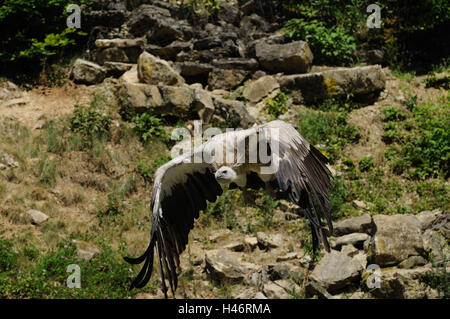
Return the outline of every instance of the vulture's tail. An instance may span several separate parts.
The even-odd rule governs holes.
[[[140,257],[134,258],[127,257],[123,257],[125,261],[131,264],[140,264],[145,261],[144,265],[137,276],[131,284],[129,289],[138,288],[143,288],[147,284],[150,279],[153,269],[154,248],[155,244],[155,236],[152,236],[150,243],[148,247],[144,253]]]

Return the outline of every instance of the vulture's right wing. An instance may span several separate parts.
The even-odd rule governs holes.
[[[162,166],[156,171],[151,201],[152,217],[152,228],[149,246],[142,256],[135,258],[124,257],[126,261],[132,264],[139,264],[145,261],[144,265],[130,287],[142,288],[150,279],[153,268],[154,247],[158,255],[161,279],[164,293],[167,299],[167,290],[165,281],[167,277],[173,295],[177,287],[177,273],[180,269],[179,257],[187,245],[189,232],[194,227],[194,219],[199,218],[199,212],[207,207],[207,201],[214,202],[218,196],[222,194],[222,189],[214,177],[212,165],[207,163],[195,163],[191,154],[179,156]]]

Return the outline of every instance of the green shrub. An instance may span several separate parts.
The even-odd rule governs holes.
[[[7,272],[13,270],[17,264],[18,254],[14,249],[13,245],[11,240],[7,239],[1,239],[0,237],[0,273],[5,272]]]
[[[373,167],[373,157],[371,156],[366,156],[361,159],[359,163],[359,167],[361,172],[367,171],[371,168]]]
[[[383,121],[388,122],[392,121],[395,122],[402,121],[406,119],[408,115],[407,112],[401,109],[395,107],[389,106],[382,108],[382,113],[381,117]]]
[[[283,114],[288,110],[287,101],[289,98],[289,96],[282,92],[279,92],[275,98],[266,100],[267,107],[267,111],[268,113],[276,118]]]
[[[32,266],[13,273],[0,273],[0,298],[81,298],[85,299],[100,298],[126,298],[135,296],[137,291],[128,291],[131,280],[132,271],[128,264],[120,257],[125,254],[125,248],[122,243],[119,248],[119,254],[111,249],[110,244],[103,240],[100,247],[101,253],[90,261],[76,259],[76,246],[69,241],[60,242],[57,247],[44,254],[40,254],[35,257],[36,261]],[[67,287],[66,282],[69,275],[66,268],[71,264],[80,265],[81,289]],[[151,289],[149,286],[146,290]]]
[[[155,137],[161,138],[165,140],[169,137],[164,130],[163,123],[162,119],[156,117],[147,113],[143,113],[134,117],[133,122],[136,124],[135,129],[139,136],[141,140],[145,142],[150,140]]]
[[[307,111],[302,114],[298,127],[299,132],[312,144],[324,144],[325,154],[331,161],[335,161],[338,157],[343,147],[350,143],[356,142],[359,138],[359,132],[356,127],[347,123],[346,114],[342,112],[317,112]]]
[[[388,159],[392,162],[394,171],[399,174],[405,170],[410,178],[421,179],[429,177],[435,177],[441,175],[445,177],[449,176],[450,164],[450,116],[448,106],[448,96],[439,102],[434,104],[422,104],[413,108],[412,113],[412,123],[402,122],[396,122],[398,133],[395,134],[398,145],[392,146],[385,154]],[[399,120],[406,118],[390,108],[384,118]]]
[[[83,139],[82,140],[82,145],[83,149],[87,149],[92,147],[94,139],[107,140],[110,136],[110,127],[112,120],[110,116],[106,114],[102,114],[99,110],[92,107],[87,107],[76,105],[70,122],[72,131],[81,135]]]
[[[308,42],[314,55],[315,64],[338,65],[348,65],[355,60],[354,55],[356,48],[355,38],[349,34],[345,29],[335,26],[327,27],[323,21],[315,20],[307,21],[303,19],[291,19],[285,25],[285,29],[287,30],[286,37],[290,40],[304,40]]]

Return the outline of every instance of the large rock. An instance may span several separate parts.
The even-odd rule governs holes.
[[[404,269],[390,268],[379,270],[380,288],[371,289],[371,294],[376,297],[381,298],[412,299],[437,298],[437,292],[429,286],[430,278],[432,278],[436,275],[436,271],[431,267],[420,267],[422,268],[408,269]],[[362,284],[365,285],[370,273],[365,273],[363,276]],[[448,267],[447,272],[450,270]]]
[[[143,52],[138,59],[138,77],[141,82],[149,84],[158,85],[165,85],[176,86],[180,85],[184,83],[184,79],[175,71],[172,68],[167,61],[158,58],[154,56],[147,52]]]
[[[112,47],[121,48],[142,47],[145,43],[145,42],[144,38],[132,39],[122,39],[119,38],[115,39],[97,39],[95,42],[96,47],[101,48],[110,48]]]
[[[106,75],[106,71],[102,67],[95,63],[81,59],[77,59],[74,64],[72,68],[70,77],[77,83],[88,84],[95,84],[100,83],[104,80]]]
[[[257,122],[247,111],[243,103],[239,101],[233,100],[224,99],[213,95],[213,99],[215,107],[215,120],[220,124],[225,124],[229,127],[235,128],[240,127],[245,129],[251,126]]]
[[[249,74],[249,71],[241,70],[237,69],[233,70],[234,69],[228,69],[214,68],[212,72],[210,72],[208,82],[208,86],[209,90],[222,89],[227,90],[231,90],[235,88],[241,84],[246,79]]]
[[[142,53],[144,44],[144,38],[132,39],[125,39],[117,38],[115,39],[97,39],[95,42],[96,49],[92,50],[91,56],[92,60],[101,65],[103,65],[107,62],[136,63],[139,56]]]
[[[181,20],[176,20],[172,18],[165,18],[157,20],[154,26],[147,33],[147,38],[150,43],[155,43],[159,44],[166,45],[178,39],[189,40],[192,38],[193,34],[192,27],[185,21]]]
[[[224,58],[220,59],[213,59],[212,64],[216,67],[224,69],[233,69],[252,70],[256,70],[258,67],[258,63],[255,59],[251,58],[250,59],[246,58]]]
[[[450,247],[445,237],[439,232],[431,229],[427,229],[423,235],[423,241],[424,249],[428,252],[428,256],[435,264],[440,265],[449,261],[450,259]]]
[[[172,60],[176,58],[177,54],[183,51],[186,52],[186,51],[190,51],[192,48],[192,43],[188,42],[180,41],[174,41],[168,45],[162,47],[157,45],[151,44],[147,45],[145,48],[146,51],[163,59],[168,60]]]
[[[287,75],[280,77],[279,81],[281,89],[291,95],[295,103],[314,103],[319,102],[327,98],[343,98],[348,96],[352,96],[361,100],[373,100],[377,95],[381,91],[385,88],[385,76],[381,66],[377,65],[351,68],[339,68],[312,73],[304,74]]]
[[[152,5],[144,4],[131,11],[132,12],[127,22],[130,32],[134,35],[139,37],[144,35],[148,31],[155,27],[158,22],[167,19],[171,19],[171,12],[167,9]]]
[[[191,106],[194,100],[194,93],[192,89],[188,87],[159,86],[160,93],[163,99],[163,106],[158,109],[158,113],[170,114],[175,115],[187,115],[191,109]]]
[[[344,254],[333,249],[330,253],[326,254],[312,272],[310,278],[331,293],[347,286],[359,279],[362,268],[358,262]]]
[[[250,272],[257,271],[259,267],[257,265],[247,262],[243,261],[239,255],[223,249],[207,251],[205,257],[205,270],[215,278],[220,280],[239,281],[245,279]]]
[[[432,211],[423,211],[416,215],[416,219],[417,217],[421,223],[422,230],[430,229],[433,225],[442,215],[449,214],[441,211],[442,210],[436,209]]]
[[[370,214],[363,214],[362,216],[350,218],[334,223],[333,226],[334,231],[333,234],[337,236],[341,236],[352,233],[363,233],[372,234],[374,230],[374,225]]]
[[[194,98],[191,109],[196,112],[201,120],[205,123],[209,123],[214,113],[215,109],[213,101],[210,95],[207,91],[197,88],[193,88]]]
[[[340,97],[352,94],[356,96],[362,96],[381,91],[385,88],[385,75],[380,65],[373,65],[369,66],[352,68],[342,68],[330,70],[322,72],[325,84],[327,87],[328,94],[334,97]]]
[[[243,94],[244,98],[251,102],[256,103],[260,101],[267,96],[273,91],[280,87],[277,81],[274,77],[270,76],[264,76],[252,82],[244,89]]]
[[[119,88],[117,92],[117,96],[122,108],[126,109],[130,109],[134,110],[138,112],[156,113],[160,113],[160,111],[155,111],[163,107],[163,100],[161,95],[157,86],[140,83],[123,83]]]
[[[376,232],[372,239],[370,246],[371,256],[374,263],[380,266],[390,266],[398,264],[409,257],[423,254],[424,250],[421,229],[421,225],[419,221],[415,216],[409,215],[398,215],[377,215],[373,217],[376,228]]]
[[[207,79],[210,72],[212,71],[213,67],[209,64],[193,62],[180,62],[175,64],[175,67],[180,73],[183,77],[204,77]]]
[[[276,73],[283,72],[287,74],[300,73],[308,73],[311,67],[313,59],[313,55],[307,43],[303,41],[297,41],[286,44],[269,44],[265,42],[260,42],[256,45],[255,50],[256,56],[260,64],[265,70]]]
[[[120,78],[119,80],[124,83],[139,83],[138,73],[137,69],[137,65],[136,64],[132,66],[130,70],[126,71]]]

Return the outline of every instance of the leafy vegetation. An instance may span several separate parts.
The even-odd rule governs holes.
[[[8,68],[25,70],[30,73],[30,70],[40,71],[43,64],[48,61],[50,57],[58,57],[69,53],[68,49],[73,50],[73,47],[83,39],[87,34],[79,30],[67,28],[66,21],[68,14],[65,10],[69,4],[85,4],[91,2],[86,0],[79,0],[75,1],[63,0],[44,1],[36,0],[4,0],[0,6],[0,28],[2,31],[2,37],[0,41],[0,45],[3,49],[0,53],[1,71],[5,71]]]
[[[411,121],[403,121],[407,116],[405,111],[393,108],[388,108],[384,109],[383,120],[388,121],[385,126],[384,140],[390,143],[396,143],[387,150],[385,155],[391,161],[393,170],[397,174],[405,173],[411,178],[423,179],[427,177],[436,177],[440,175],[448,179],[450,169],[449,165],[450,143],[450,121],[448,105],[448,97],[443,97],[441,101],[433,104],[425,103],[418,105],[412,107],[412,112]]]
[[[153,140],[151,139],[157,137],[164,139],[167,139],[168,137],[163,128],[163,124],[162,119],[156,117],[147,113],[143,113],[143,114],[135,116],[133,120],[136,124],[135,129],[138,134],[142,140],[145,142]]]
[[[75,132],[81,135],[82,139],[82,147],[85,149],[92,147],[94,139],[108,139],[110,136],[110,127],[112,119],[109,115],[101,113],[98,109],[77,105],[74,110],[73,115],[71,119],[71,129]]]
[[[285,113],[288,109],[287,100],[290,98],[285,93],[281,92],[279,92],[275,98],[266,100],[267,107],[267,111],[268,113],[276,118]]]
[[[300,121],[298,127],[299,132],[313,145],[320,144],[319,149],[324,150],[326,156],[328,156],[331,161],[335,161],[338,157],[341,150],[346,144],[357,141],[359,137],[359,133],[357,128],[347,123],[346,114],[345,112],[337,112],[333,111],[329,112],[323,112],[307,111],[300,115]]]
[[[107,240],[101,243],[101,253],[90,261],[83,260],[77,258],[76,246],[72,242],[63,241],[58,244],[57,248],[44,253],[35,249],[25,248],[19,253],[27,260],[33,260],[29,267],[20,267],[20,270],[8,268],[0,273],[0,297],[5,298],[123,298],[135,296],[136,291],[129,291],[128,287],[131,282],[131,270],[126,262],[121,258],[120,253],[124,254],[125,247],[122,243],[118,252],[113,250]],[[81,272],[81,289],[67,287],[66,281],[71,274],[66,271],[71,264],[79,265]],[[11,241],[3,238],[0,242],[7,250],[0,250],[8,259],[2,259],[2,264],[11,260],[10,250]]]
[[[356,45],[354,37],[349,34],[344,28],[334,26],[330,28],[327,28],[324,22],[317,20],[306,21],[302,19],[292,19],[286,23],[285,27],[287,31],[286,37],[290,40],[306,40],[309,44],[314,55],[315,64],[340,65],[348,65],[354,61],[354,54],[356,50]]]

